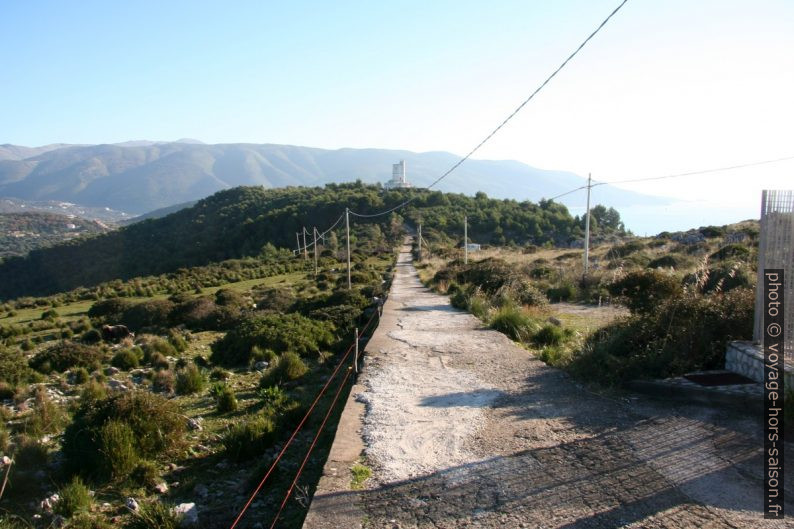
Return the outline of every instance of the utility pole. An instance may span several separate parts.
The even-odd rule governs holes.
[[[468,264],[468,247],[467,226],[467,216],[464,216],[464,264]]]
[[[304,260],[308,260],[308,256],[306,242],[306,231],[307,231],[305,227],[302,227],[303,243],[304,256]]]
[[[421,223],[419,223],[418,228],[418,258],[420,262],[422,259],[422,227]]]
[[[300,237],[299,232],[296,232],[296,242],[297,246],[296,255],[299,255],[300,251]]]
[[[584,254],[584,276],[586,276],[588,272],[589,260],[589,250],[590,228],[590,202],[591,186],[591,173],[588,174],[587,195],[587,200],[585,224]]]
[[[314,273],[315,277],[317,276],[318,272],[318,259],[317,236],[317,231],[316,227],[313,227],[314,249]]]
[[[346,232],[347,258],[347,269],[348,289],[351,290],[352,289],[351,276],[351,266],[350,243],[349,216],[349,208],[346,208],[345,212]]]

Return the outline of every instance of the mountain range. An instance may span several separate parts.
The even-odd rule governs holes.
[[[85,145],[56,144],[33,148],[13,145],[0,145],[0,197],[11,197],[28,201],[61,201],[87,207],[108,208],[135,215],[201,199],[217,191],[242,185],[260,185],[266,187],[311,186],[360,180],[366,183],[385,182],[390,179],[392,164],[404,159],[409,180],[417,187],[427,186],[459,160],[459,156],[445,152],[417,153],[401,150],[343,148],[335,150],[272,144],[204,144],[196,140],[185,139],[173,142],[132,141],[119,144]],[[472,195],[481,190],[491,197],[535,201],[564,193],[586,184],[583,178],[570,172],[538,169],[516,161],[498,161],[469,159],[435,187],[440,190]],[[612,207],[662,204],[666,200],[607,186],[600,186],[597,202]],[[564,205],[582,205],[583,197],[577,193],[559,199]]]

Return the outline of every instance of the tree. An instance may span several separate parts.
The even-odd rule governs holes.
[[[609,208],[599,204],[591,209],[591,214],[603,232],[609,233],[614,232],[624,232],[625,228],[623,223],[620,218],[618,211],[611,207]]]

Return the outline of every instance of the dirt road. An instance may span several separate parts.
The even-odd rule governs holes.
[[[378,330],[367,348],[366,366],[352,397],[363,405],[350,401],[304,527],[310,529],[360,527],[384,528],[655,527],[787,527],[784,521],[766,521],[762,519],[761,444],[760,423],[753,418],[726,410],[675,406],[638,397],[611,399],[592,394],[559,370],[548,367],[500,333],[485,328],[477,318],[451,307],[447,298],[430,292],[420,284],[406,248],[399,258],[395,280]],[[362,447],[374,474],[363,491],[350,491],[349,469]],[[788,472],[786,512],[794,515],[794,481]]]

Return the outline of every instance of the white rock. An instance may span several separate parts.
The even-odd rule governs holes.
[[[164,494],[168,492],[169,488],[167,484],[168,483],[162,482],[160,483],[159,483],[154,486],[154,490],[160,494]]]
[[[139,504],[138,503],[134,498],[130,497],[128,497],[125,502],[126,507],[132,511],[134,512],[138,512],[139,508]]]
[[[120,369],[113,366],[109,366],[104,369],[104,371],[105,375],[110,376],[120,373]]]
[[[173,512],[180,517],[180,527],[197,527],[199,522],[198,517],[198,512],[195,503],[182,503],[173,508]]]
[[[109,379],[107,382],[108,387],[112,390],[126,392],[124,391],[129,391],[129,388],[122,382],[118,380],[113,379]]]
[[[199,420],[193,418],[189,418],[187,424],[188,426],[191,430],[202,431],[202,427]]]
[[[268,362],[264,361],[259,361],[254,364],[254,369],[258,371],[263,371],[268,368],[269,364]]]

